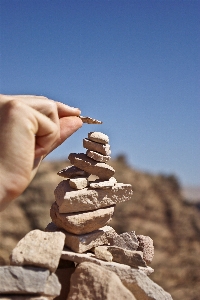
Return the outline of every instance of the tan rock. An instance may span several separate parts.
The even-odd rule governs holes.
[[[90,249],[94,247],[108,243],[107,238],[107,232],[111,231],[114,229],[113,228],[109,226],[105,226],[94,231],[90,233],[80,235],[76,235],[68,232],[62,229],[59,229],[55,224],[49,223],[45,230],[46,231],[51,232],[60,231],[64,233],[66,238],[65,239],[65,246],[76,252],[81,253],[85,252]]]
[[[67,167],[59,171],[57,174],[58,175],[65,178],[73,178],[79,176],[87,177],[91,174],[89,174],[83,170],[80,169],[75,166],[71,166]]]
[[[107,155],[102,155],[102,154],[91,150],[87,150],[86,153],[87,156],[95,160],[96,161],[101,162],[105,162],[109,161],[111,157]]]
[[[70,154],[68,157],[68,158],[72,164],[88,173],[98,176],[99,178],[107,180],[108,179],[113,176],[113,175],[115,172],[115,170],[110,166],[104,163],[98,162],[88,157],[86,154],[82,153],[70,153]]]
[[[91,252],[81,253],[77,253],[65,248],[62,252],[61,258],[64,260],[76,262],[74,263],[80,263],[85,261],[94,263],[100,265],[104,267],[110,267],[114,266],[119,269],[123,269],[127,271],[129,273],[132,268],[130,266],[122,264],[115,262],[110,262],[99,259]],[[151,267],[147,266],[148,267],[139,267],[135,269],[137,269],[142,271],[144,274],[149,275],[153,273],[154,271]]]
[[[69,299],[80,300],[86,299],[89,300],[117,300],[121,299],[126,300],[136,300],[129,290],[124,286],[119,278],[115,273],[105,269],[102,267],[88,262],[84,262],[77,266],[76,270],[71,277],[71,283],[70,288]]]
[[[108,144],[109,142],[109,138],[106,134],[99,132],[92,132],[88,133],[88,139],[95,142],[103,144]]]
[[[116,273],[119,277],[124,285],[125,286],[133,293],[136,298],[136,299],[143,300],[154,300],[152,299],[161,300],[173,300],[170,294],[168,293],[161,287],[155,283],[141,270],[140,270],[133,268],[126,269],[124,268],[120,268],[113,263],[107,263],[107,264],[106,268]]]
[[[128,232],[123,233],[119,235],[114,231],[113,231],[107,236],[109,243],[109,245],[112,246],[116,246],[124,249],[131,250],[137,250],[138,248],[139,243],[136,236],[134,231],[128,233]]]
[[[154,255],[154,251],[153,240],[148,236],[141,235],[137,235],[137,238],[139,242],[139,245],[138,250],[143,252],[143,258],[147,263],[151,263],[153,259]]]
[[[65,239],[65,235],[60,232],[51,233],[45,232],[38,230],[33,230],[28,233],[25,237],[21,239],[13,250],[10,257],[10,261],[11,265],[18,265],[16,266],[28,265],[42,267],[47,268],[54,273],[58,265],[63,248]]]
[[[79,117],[82,121],[83,123],[92,124],[102,124],[103,122],[90,117],[80,116]]]
[[[95,255],[98,259],[99,258],[103,257],[104,260],[107,260],[107,257],[109,260],[107,261],[114,261],[119,263],[128,265],[132,267],[137,267],[139,266],[146,267],[146,264],[144,260],[143,259],[143,253],[139,251],[131,250],[129,250],[114,246],[107,246],[107,249],[105,249],[105,246],[99,246],[95,248]],[[110,252],[111,256],[109,256],[109,254]],[[112,255],[112,260],[111,258]]]
[[[107,250],[108,248],[108,246],[98,246],[94,248],[94,253],[96,258],[110,262],[114,261],[113,260],[113,257],[111,253]]]
[[[113,187],[109,189],[93,189],[87,188],[80,190],[73,190],[69,185],[68,180],[64,180],[59,183],[54,192],[56,201],[59,207],[59,212],[62,213],[77,212],[84,211],[93,210],[114,205],[118,203],[124,202],[130,200],[132,195],[132,186],[129,184],[118,183]]]
[[[69,183],[70,187],[71,187],[78,190],[81,189],[82,189],[88,186],[88,179],[84,177],[80,177],[82,178],[73,178],[69,179]]]
[[[89,185],[92,188],[96,189],[101,188],[103,189],[113,187],[117,182],[115,178],[113,177],[111,177],[108,181],[96,180],[94,182],[90,182]]]
[[[101,153],[102,154],[108,156],[111,154],[110,145],[108,144],[101,144],[96,142],[90,141],[91,140],[85,138],[84,140],[83,138],[83,147],[89,150],[90,150]]]
[[[54,223],[58,228],[62,228],[68,232],[76,234],[83,234],[91,232],[96,230],[104,226],[109,223],[111,219],[114,212],[114,206],[109,207],[95,210],[93,211],[82,212],[76,213],[67,213],[69,214],[63,213],[59,213],[59,208],[55,201],[52,206],[50,210],[50,214],[51,218]]]

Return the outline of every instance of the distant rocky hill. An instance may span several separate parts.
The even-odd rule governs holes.
[[[148,235],[154,240],[155,252],[155,256],[151,266],[155,271],[150,277],[172,295],[174,300],[200,300],[200,271],[200,211],[197,206],[191,205],[184,201],[177,179],[173,176],[153,175],[140,172],[129,167],[123,157],[119,158],[110,162],[116,171],[116,178],[118,182],[131,183],[133,187],[133,196],[131,201],[116,206],[114,218],[109,225],[113,226],[118,233],[134,230],[139,235]],[[19,240],[29,231],[37,228],[43,230],[50,221],[49,212],[50,207],[54,200],[54,188],[63,179],[55,174],[70,163],[66,161],[51,162],[45,161],[42,164],[38,173],[27,190],[0,215],[0,261],[1,265],[8,263],[8,259],[10,252]]]

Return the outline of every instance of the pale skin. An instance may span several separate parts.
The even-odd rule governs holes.
[[[45,97],[28,95],[0,95],[0,211],[4,210],[12,200],[16,199],[27,187],[35,175],[42,159],[57,147],[82,126],[82,122],[79,116],[81,112],[78,108],[74,108],[59,102],[51,100]]]

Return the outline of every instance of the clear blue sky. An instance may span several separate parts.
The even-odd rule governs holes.
[[[66,158],[70,152],[83,152],[82,139],[91,131],[101,131],[109,135],[113,158],[122,153],[127,155],[128,162],[135,168],[155,173],[176,174],[183,185],[200,184],[200,1],[109,0],[0,0],[0,92],[7,94],[27,94],[44,95],[82,109],[82,115],[86,115],[102,120],[104,125],[85,125],[48,157],[52,159]]]

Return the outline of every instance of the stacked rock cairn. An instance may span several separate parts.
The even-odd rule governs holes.
[[[9,300],[45,300],[49,299],[66,300],[146,300],[150,299],[163,300],[172,300],[171,295],[165,291],[148,277],[154,270],[149,265],[154,257],[154,248],[152,239],[148,236],[136,235],[134,231],[117,234],[112,227],[107,225],[111,220],[114,212],[115,204],[130,200],[133,192],[130,184],[118,183],[114,176],[115,171],[108,163],[111,154],[108,136],[100,132],[89,132],[87,138],[83,139],[83,147],[87,149],[86,153],[71,153],[68,158],[72,166],[66,167],[57,173],[65,179],[59,183],[55,190],[55,201],[50,210],[52,222],[47,225],[45,231],[35,230],[28,233],[17,245],[13,250],[10,257],[10,266],[0,267],[0,299]]]

